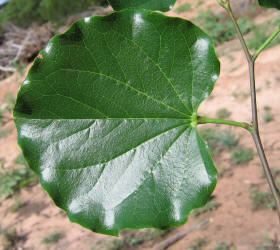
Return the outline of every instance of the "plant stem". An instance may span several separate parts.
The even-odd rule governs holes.
[[[230,17],[236,31],[244,52],[245,52],[246,57],[249,64],[252,60],[252,57],[244,39],[244,38],[242,34],[236,18],[231,8],[230,1],[228,0],[226,0],[223,5],[220,5],[226,10]]]
[[[254,61],[252,61],[249,63],[249,67],[250,85],[251,102],[252,118],[252,123],[254,127],[254,131],[255,130],[259,133],[258,119],[257,104],[256,95],[255,78],[255,65]]]
[[[198,116],[197,120],[198,124],[204,124],[209,123],[218,124],[222,124],[235,126],[243,128],[251,132],[253,131],[253,127],[247,123],[243,122],[239,122],[228,120],[219,119],[204,117]]]
[[[257,105],[256,98],[255,77],[255,61],[252,60],[249,64],[250,84],[251,100],[252,114],[253,128],[254,128],[251,133],[252,136],[256,146],[258,154],[262,163],[266,178],[269,185],[272,193],[275,200],[278,214],[280,221],[280,194],[273,177],[265,154],[261,139],[259,133],[258,120]]]
[[[256,61],[257,58],[262,51],[275,39],[280,32],[280,26],[261,46],[255,53],[253,56],[253,61]]]
[[[251,133],[255,143],[260,159],[262,163],[266,178],[269,185],[275,201],[278,214],[280,221],[280,194],[278,189],[276,185],[269,166],[264,150],[260,137],[259,132],[254,130],[252,133]]]
[[[270,38],[264,43],[257,52],[254,57],[250,53],[247,46],[235,17],[230,6],[230,0],[226,0],[221,4],[222,0],[218,0],[219,4],[226,9],[234,25],[236,31],[249,65],[250,85],[251,98],[252,120],[252,127],[251,134],[255,143],[265,174],[268,183],[270,187],[272,193],[275,200],[278,214],[280,221],[280,193],[276,185],[274,180],[268,163],[266,157],[262,143],[259,133],[258,120],[257,105],[256,98],[255,75],[255,60],[261,52],[273,39],[280,32],[274,32]]]

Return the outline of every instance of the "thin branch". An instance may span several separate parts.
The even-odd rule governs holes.
[[[268,163],[266,157],[262,143],[259,133],[258,120],[257,105],[256,98],[255,75],[255,61],[249,51],[245,41],[241,32],[239,26],[230,6],[230,0],[217,0],[220,5],[225,8],[231,18],[244,52],[246,56],[248,63],[249,67],[250,83],[251,101],[252,117],[253,128],[251,134],[253,138],[264,170],[268,184],[269,184],[271,191],[276,202],[277,210],[280,221],[280,194],[278,190],[274,180]],[[265,45],[258,54],[268,45],[266,43]],[[270,38],[270,43],[272,40]]]
[[[255,53],[253,56],[253,61],[256,61],[257,58],[262,51],[275,39],[280,32],[280,27],[265,41]]]
[[[154,247],[153,250],[164,250],[166,249],[170,246],[174,244],[178,241],[180,240],[188,234],[194,231],[199,229],[213,221],[212,220],[211,218],[207,218],[209,219],[204,220],[200,223],[184,231],[178,233],[168,238]]]
[[[257,131],[253,131],[252,134],[257,150],[258,153],[261,160],[266,178],[269,185],[274,198],[276,203],[277,213],[278,211],[279,221],[280,219],[280,193],[276,185],[270,169],[269,166],[264,150],[259,134]]]
[[[20,57],[22,53],[25,48],[25,47],[29,40],[31,35],[31,32],[29,31],[26,36],[21,45],[19,45],[18,50],[18,51],[15,58],[12,60],[15,62],[17,62]]]
[[[254,130],[258,132],[259,133],[258,119],[257,104],[256,94],[255,79],[255,65],[254,61],[253,61],[249,63],[249,67],[250,85],[251,105],[252,117],[252,121],[254,128]]]
[[[264,171],[267,180],[276,203],[277,210],[279,218],[279,222],[280,220],[280,194],[273,177],[266,157],[262,143],[259,133],[258,117],[257,106],[256,94],[255,79],[255,62],[253,61],[249,63],[250,85],[251,98],[252,116],[253,126],[254,128],[251,134],[255,143]]]
[[[223,5],[221,5],[219,0],[218,0],[219,4],[225,9],[230,17],[236,31],[238,37],[242,46],[244,52],[246,56],[248,62],[249,64],[252,60],[252,55],[251,55],[249,50],[247,46],[241,31],[236,18],[231,8],[230,1],[231,0],[226,0]]]

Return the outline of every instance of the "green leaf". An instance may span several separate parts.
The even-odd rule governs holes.
[[[80,224],[96,232],[115,235],[125,228],[143,228],[147,227],[166,228],[182,225],[186,220],[191,210],[206,204],[216,184],[217,173],[207,146],[198,133],[196,126],[196,114],[199,105],[211,92],[219,74],[219,63],[214,50],[212,40],[201,30],[190,22],[177,18],[172,18],[146,10],[128,9],[108,16],[86,18],[77,22],[64,34],[55,36],[41,53],[41,58],[37,58],[19,92],[14,112],[14,116],[18,131],[18,142],[30,167],[40,175],[41,184],[58,206],[65,210],[72,221]]]
[[[120,10],[128,8],[139,8],[151,10],[168,11],[173,8],[173,7],[176,2],[176,0],[108,0],[108,1],[115,11],[116,10]]]
[[[280,9],[280,0],[259,0],[259,4],[264,7],[267,8],[275,8]]]

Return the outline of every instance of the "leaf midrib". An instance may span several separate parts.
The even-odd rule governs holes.
[[[106,120],[143,120],[158,120],[162,121],[167,120],[171,120],[175,121],[177,120],[188,121],[188,123],[186,123],[186,125],[191,123],[192,122],[192,118],[26,118],[14,116],[14,119],[17,120],[33,120],[37,121],[44,120],[58,120],[56,121],[63,120],[95,120],[99,121]]]

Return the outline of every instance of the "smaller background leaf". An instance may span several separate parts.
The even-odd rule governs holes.
[[[268,8],[275,8],[280,9],[280,0],[259,0],[259,4],[263,7]]]
[[[174,5],[176,1],[176,0],[130,0],[108,0],[108,1],[115,11],[116,10],[120,10],[128,8],[141,8],[150,10],[169,11]]]

